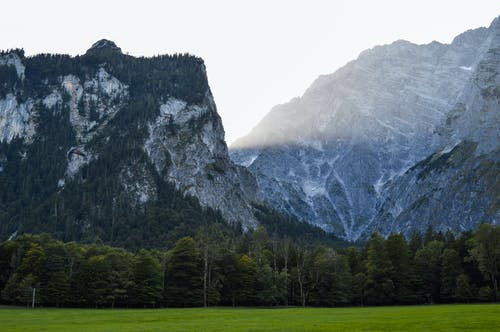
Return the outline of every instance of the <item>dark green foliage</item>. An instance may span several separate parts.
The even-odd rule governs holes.
[[[399,303],[414,303],[416,299],[412,287],[414,283],[415,276],[414,275],[412,263],[412,255],[410,247],[407,244],[406,240],[402,234],[391,234],[386,241],[387,252],[393,268],[393,273],[391,277],[394,285],[394,291],[395,301]]]
[[[496,300],[499,296],[498,292],[498,281],[500,277],[500,229],[498,226],[486,224],[481,224],[471,241],[472,245],[470,252],[472,256],[478,263],[479,268],[484,275],[490,282],[492,296],[491,297]]]
[[[236,282],[237,280],[236,303],[238,305],[255,305],[257,302],[257,297],[255,293],[257,281],[258,273],[258,267],[254,260],[247,255],[243,255],[239,260],[237,267]]]
[[[439,241],[431,241],[426,244],[424,248],[420,249],[415,256],[415,269],[417,277],[418,295],[426,302],[439,302],[440,298],[441,272],[440,274],[441,264],[441,255],[444,248],[444,243]]]
[[[215,223],[216,224],[204,225],[200,227],[196,236],[196,240],[199,246],[203,268],[203,305],[206,306],[218,304],[221,300],[221,290],[223,286],[224,279],[224,275],[221,271],[219,263],[225,253],[223,248],[227,247],[230,240],[230,236],[227,231],[227,229],[224,225]]]
[[[351,275],[348,262],[346,257],[336,253],[330,249],[322,248],[314,255],[313,265],[312,270],[314,271],[312,275],[313,287],[310,297],[310,303],[315,305],[328,306],[335,306],[348,304],[350,301]]]
[[[422,249],[424,244],[424,241],[420,232],[414,231],[411,236],[409,244],[409,247],[412,253],[412,256],[414,256],[416,252],[420,249]]]
[[[457,277],[456,282],[456,288],[454,296],[458,301],[469,303],[470,300],[474,298],[473,292],[469,280],[468,276],[465,274],[461,274]]]
[[[141,302],[143,305],[154,304],[158,301],[158,295],[153,292],[158,292],[158,269],[157,262],[147,253],[141,252],[134,263],[134,257],[129,253],[123,250],[112,250],[106,254],[104,258],[107,268],[107,273],[109,292],[106,299],[111,302],[111,307],[120,306],[127,306],[129,298],[136,299],[134,302],[139,304],[141,297],[146,300]],[[137,298],[134,293],[142,287],[149,287],[148,291],[154,294],[147,296],[141,294]],[[137,271],[132,269],[145,264],[144,269]],[[139,279],[139,283],[134,282]]]
[[[132,270],[133,272],[133,287],[132,298],[136,305],[141,305],[145,307],[154,307],[161,303],[162,297],[161,290],[160,263],[151,253],[143,249],[136,255]]]
[[[394,282],[392,279],[395,271],[390,259],[384,240],[379,234],[375,233],[371,237],[370,241],[368,243],[368,256],[366,266],[367,275],[366,284],[366,293],[367,303],[374,304],[386,304],[394,302],[395,290]]]
[[[417,179],[421,180],[425,179],[431,172],[440,172],[449,164],[454,165],[458,164],[473,154],[477,146],[477,143],[467,141],[456,146],[450,151],[446,153],[437,153],[432,155],[413,166],[410,170],[421,168],[422,170],[418,175]]]
[[[441,283],[440,292],[441,300],[448,302],[454,301],[456,294],[458,286],[457,285],[457,281],[462,272],[461,259],[457,252],[453,249],[445,249],[442,254],[441,261]],[[465,288],[465,283],[462,279],[463,284],[461,285],[463,293],[466,293]],[[462,294],[461,294],[461,298],[466,297]]]
[[[189,307],[202,305],[202,268],[200,254],[192,237],[184,237],[178,241],[172,251],[168,263],[166,296],[165,294],[167,306],[174,306]]]
[[[469,232],[447,241],[431,240],[413,255],[405,238],[395,233],[386,239],[374,233],[366,248],[335,249],[319,245],[304,245],[270,233],[263,227],[244,233],[228,229],[222,224],[206,224],[196,229],[196,237],[182,237],[171,250],[163,251],[142,249],[134,253],[104,245],[98,238],[93,245],[59,242],[47,235],[22,235],[13,240],[0,243],[0,303],[23,305],[31,304],[32,291],[36,289],[36,306],[121,307],[187,307],[207,305],[274,306],[284,305],[305,306],[322,306],[370,305],[495,301],[493,278],[495,253],[488,255],[489,247],[495,244],[497,226],[483,226],[475,233]],[[439,239],[440,235],[428,233],[428,239]],[[471,247],[467,250],[460,249],[466,241]]]
[[[240,268],[238,255],[234,251],[226,250],[222,255],[219,261],[220,267],[220,272],[223,276],[222,281],[222,302],[223,304],[235,306],[238,293],[239,289],[239,270]]]
[[[14,66],[6,66],[0,65],[0,98],[4,98],[7,94],[12,93],[14,93],[16,85],[18,81],[18,76]]]
[[[353,275],[352,276],[351,300],[350,302],[354,305],[358,305],[362,306],[365,304],[366,300],[365,301],[366,295],[365,296],[366,290],[366,274],[361,272]]]
[[[267,228],[270,233],[275,233],[308,243],[316,243],[338,248],[339,247],[346,247],[350,244],[334,235],[304,221],[299,221],[292,217],[287,216],[272,209],[264,205],[255,204],[254,206],[257,210],[255,215],[259,222]]]

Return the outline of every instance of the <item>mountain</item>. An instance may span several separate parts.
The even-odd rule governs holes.
[[[26,58],[22,50],[0,52],[0,241],[21,232],[49,232],[64,240],[91,240],[97,237],[109,243],[131,247],[166,245],[203,223],[222,220],[245,227],[257,225],[252,204],[257,198],[257,186],[254,178],[246,169],[231,162],[224,139],[224,131],[208,83],[204,63],[200,58],[188,55],[167,55],[148,58],[125,55],[112,41],[99,40],[82,56],[42,54]]]
[[[236,141],[230,148],[230,157],[255,175],[263,196],[276,208],[300,219],[311,222],[348,240],[364,239],[374,230],[382,233],[422,231],[431,226],[437,231],[474,229],[481,222],[499,223],[500,215],[500,152],[500,19],[496,18],[489,27],[466,31],[455,38],[451,44],[432,43],[420,46],[403,40],[362,52],[359,57],[330,75],[320,76],[301,97],[273,108],[248,135]]]

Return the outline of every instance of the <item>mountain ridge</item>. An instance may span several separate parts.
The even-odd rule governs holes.
[[[229,160],[222,124],[209,88],[203,59],[181,54],[136,58],[125,54],[111,41],[99,40],[82,56],[41,54],[25,58],[23,50],[1,52],[0,58],[0,183],[3,190],[0,196],[0,238],[7,238],[14,233],[47,231],[65,240],[100,238],[109,243],[121,244],[134,243],[139,246],[150,240],[149,246],[172,240],[194,228],[186,225],[224,220],[248,228],[257,225],[252,205],[256,192],[253,178],[244,168],[235,165]],[[135,228],[140,230],[134,234],[129,231]]]
[[[489,61],[493,77],[499,56],[491,53],[500,46],[498,17],[489,27],[469,30],[455,37],[451,44],[432,43],[421,45],[400,41],[363,51],[356,60],[350,62],[332,74],[320,76],[301,97],[274,107],[248,135],[238,140],[231,146],[230,155],[235,162],[245,166],[255,175],[264,194],[274,207],[300,219],[308,220],[347,239],[353,240],[365,236],[369,230],[378,230],[385,234],[389,232],[380,220],[374,221],[384,201],[386,188],[416,164],[441,149],[447,149],[468,140],[470,135],[457,135],[458,131],[446,127],[459,107],[482,93],[469,88],[483,66],[480,61]],[[487,142],[479,142],[479,151],[488,144],[494,149],[498,146],[498,97],[494,81],[490,88],[491,100],[481,99],[478,103],[490,103],[491,112],[484,116],[469,112],[468,118],[476,118],[476,134],[489,121],[489,136],[475,137]],[[414,219],[406,229],[400,225],[391,231],[425,230],[429,224],[437,229],[458,228],[435,220],[419,224]],[[491,217],[475,215],[467,228],[474,228],[482,217],[494,223],[496,211]],[[494,167],[498,167],[491,149],[487,160],[493,159]],[[493,188],[489,200],[496,200]],[[461,96],[469,90],[469,100]],[[395,218],[402,212],[395,207]],[[371,227],[374,222],[380,227]]]

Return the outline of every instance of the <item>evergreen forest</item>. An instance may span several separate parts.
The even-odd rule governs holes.
[[[307,242],[288,236],[281,236],[263,226],[247,232],[237,231],[221,223],[211,223],[199,227],[194,235],[181,238],[171,248],[132,251],[106,245],[100,241],[90,244],[58,241],[46,234],[35,235],[25,234],[0,244],[0,284],[1,304],[32,305],[34,291],[36,306],[109,308],[107,307],[148,307],[247,306],[342,306],[487,302],[499,300],[498,279],[500,275],[500,227],[483,223],[475,232],[467,231],[455,237],[451,232],[437,234],[430,229],[423,235],[416,233],[408,240],[402,234],[392,234],[386,238],[376,233],[364,245],[331,247],[319,241]]]

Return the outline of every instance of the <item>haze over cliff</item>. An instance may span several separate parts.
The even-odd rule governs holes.
[[[265,199],[280,210],[352,240],[367,236],[371,231],[408,233],[414,230],[422,231],[430,225],[439,230],[462,230],[475,228],[481,221],[497,223],[500,216],[499,208],[500,76],[500,25],[498,17],[489,27],[466,31],[455,38],[451,44],[432,43],[421,46],[402,40],[362,52],[360,56],[332,74],[319,77],[301,97],[273,108],[263,120],[246,136],[231,145],[230,155],[235,162],[248,168],[255,176]]]

